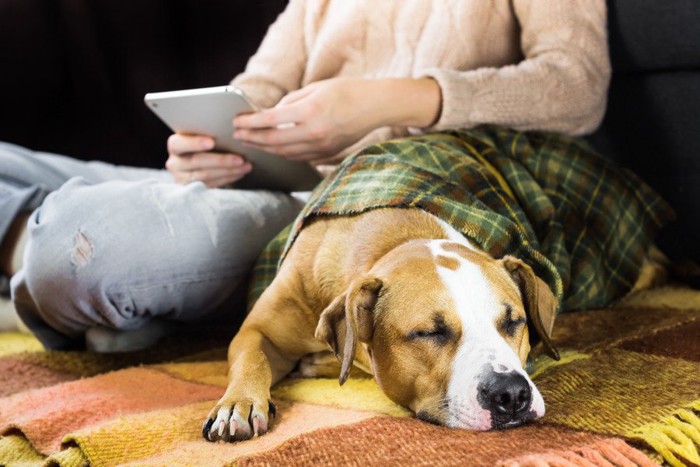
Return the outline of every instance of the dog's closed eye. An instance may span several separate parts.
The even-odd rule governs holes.
[[[503,332],[510,337],[514,336],[520,327],[526,324],[526,318],[522,317],[516,318],[513,315],[513,310],[512,306],[508,304],[504,304],[505,308],[505,311],[501,319],[498,324],[499,328]]]
[[[433,319],[433,326],[428,329],[418,329],[409,333],[407,337],[410,340],[429,340],[441,345],[446,344],[453,336],[453,332],[447,325],[441,315],[436,315]]]

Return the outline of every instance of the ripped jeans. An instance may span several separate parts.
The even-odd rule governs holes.
[[[22,269],[11,278],[12,299],[22,319],[49,350],[76,347],[88,328],[98,325],[120,330],[133,330],[153,318],[190,322],[224,317],[228,313],[244,313],[242,288],[253,263],[268,241],[295,218],[304,203],[289,195],[265,191],[209,189],[200,181],[184,186],[173,183],[169,174],[163,170],[122,167],[99,162],[84,162],[62,156],[33,152],[18,146],[0,143],[0,239],[5,234],[13,218],[20,212],[31,211]]]

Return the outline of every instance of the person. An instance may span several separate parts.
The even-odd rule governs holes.
[[[523,130],[549,130],[577,136],[593,131],[603,118],[610,75],[604,0],[543,1],[539,0],[395,0],[339,2],[328,0],[292,0],[271,27],[243,72],[232,80],[263,110],[235,118],[235,136],[249,145],[289,159],[306,161],[325,174],[351,153],[376,141],[455,128],[492,124]],[[214,141],[207,137],[175,134],[168,139],[166,170],[122,167],[36,152],[9,144],[0,144],[0,268],[10,280],[11,298],[21,319],[48,349],[87,347],[97,351],[127,350],[149,346],[169,330],[167,323],[213,319],[234,309],[251,265],[268,240],[294,218],[304,203],[288,194],[235,189],[235,184],[253,168],[240,155],[213,153]]]

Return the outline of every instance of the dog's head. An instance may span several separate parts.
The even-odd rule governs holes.
[[[350,370],[358,343],[365,345],[370,357],[375,378],[386,395],[394,401],[413,410],[419,418],[447,426],[477,430],[513,427],[542,416],[544,412],[544,402],[539,392],[522,368],[530,350],[528,323],[537,331],[549,355],[558,358],[550,340],[556,301],[546,284],[523,261],[510,257],[498,260],[454,242],[443,240],[417,240],[406,243],[387,254],[366,274],[354,281],[343,295],[336,298],[322,313],[315,336],[328,343],[342,364],[340,383],[344,382]]]

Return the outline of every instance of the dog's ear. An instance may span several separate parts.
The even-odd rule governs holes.
[[[356,350],[357,341],[368,342],[372,339],[374,324],[374,317],[373,313],[382,284],[381,280],[374,278],[369,278],[355,282],[349,287],[347,292],[335,298],[327,308],[321,314],[315,333],[316,338],[327,343],[341,363],[341,370],[339,380],[341,385],[345,382],[351,370]]]
[[[553,344],[551,338],[557,306],[557,300],[546,283],[536,276],[531,267],[522,261],[512,256],[505,256],[502,261],[505,267],[520,289],[527,315],[539,337],[542,339],[544,348],[547,354],[556,360],[560,359],[559,353]]]

